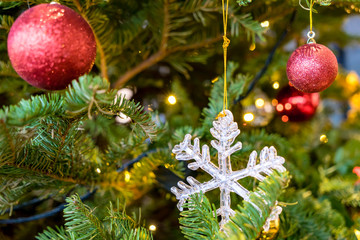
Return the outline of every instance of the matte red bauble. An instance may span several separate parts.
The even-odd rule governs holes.
[[[277,104],[276,109],[278,113],[282,118],[281,118],[283,122],[292,121],[296,122],[308,120],[313,117],[316,112],[317,106],[318,108],[320,98],[319,93],[304,93],[290,86],[286,86],[278,93],[277,98],[278,103]]]
[[[77,13],[73,10],[65,6],[55,3],[50,4],[41,4],[27,10],[18,17],[12,26],[9,33],[7,43],[9,57],[14,68],[19,75],[30,84],[36,87],[49,90],[57,90],[66,88],[71,81],[90,71],[94,63],[96,55],[96,41],[92,30],[88,23]]]
[[[323,91],[331,85],[335,79],[337,75],[338,69],[338,65],[337,60],[335,56],[332,51],[325,46],[320,44],[313,43],[309,43],[302,46],[296,49],[292,54],[289,59],[287,63],[287,75],[290,82],[292,86],[299,90],[303,92],[310,93]]]

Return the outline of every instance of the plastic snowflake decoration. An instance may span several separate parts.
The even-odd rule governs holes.
[[[242,197],[245,201],[249,201],[249,191],[237,182],[239,180],[248,177],[253,177],[262,182],[265,178],[263,175],[270,175],[275,169],[281,172],[286,171],[282,164],[286,161],[283,157],[278,156],[274,147],[267,147],[263,148],[260,154],[260,161],[257,165],[257,154],[254,150],[250,155],[249,160],[246,168],[238,171],[232,171],[230,155],[242,148],[242,144],[238,142],[232,146],[235,139],[240,133],[237,123],[234,120],[233,115],[230,111],[226,110],[226,115],[213,122],[213,128],[210,129],[211,134],[218,140],[211,140],[212,147],[216,149],[218,153],[218,167],[210,161],[209,147],[204,144],[200,153],[200,146],[198,137],[194,139],[194,145],[191,145],[191,135],[187,134],[182,143],[174,147],[172,151],[176,155],[176,159],[187,161],[194,158],[195,162],[189,163],[188,167],[194,171],[200,168],[212,176],[213,179],[205,183],[201,183],[194,178],[190,176],[186,179],[189,185],[185,184],[183,181],[178,182],[178,187],[172,187],[171,190],[179,201],[178,205],[179,211],[183,210],[183,205],[188,198],[193,194],[202,192],[204,193],[220,187],[220,207],[216,213],[221,216],[220,227],[229,221],[231,216],[235,213],[230,206],[231,203],[230,192],[233,192]],[[252,205],[259,209],[255,204]]]

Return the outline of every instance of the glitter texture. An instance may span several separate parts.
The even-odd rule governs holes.
[[[25,80],[33,86],[49,90],[53,90],[64,89],[73,80],[90,71],[94,63],[96,55],[96,43],[94,35],[90,26],[80,15],[73,10],[65,6],[58,4],[40,4],[26,11],[16,19],[9,33],[8,40],[8,53],[12,64],[17,73]]]
[[[320,97],[319,93],[304,93],[294,88],[295,87],[286,86],[278,93],[277,98],[278,103],[276,109],[280,116],[287,116],[288,120],[295,122],[305,121],[311,119],[314,115],[319,104]]]
[[[261,152],[258,161],[257,152],[254,151],[250,154],[248,163],[246,168],[238,171],[232,171],[230,156],[243,147],[240,141],[231,146],[240,132],[231,112],[226,109],[226,116],[217,118],[219,119],[213,122],[213,127],[209,130],[216,140],[211,141],[212,147],[216,149],[218,153],[218,166],[211,162],[209,148],[206,144],[202,146],[202,150],[200,153],[200,143],[198,138],[194,138],[194,145],[191,144],[191,135],[187,134],[182,143],[174,147],[172,152],[176,155],[176,159],[187,161],[193,159],[196,161],[188,164],[188,166],[191,170],[196,170],[199,168],[210,174],[213,179],[205,183],[201,183],[191,176],[187,177],[188,185],[182,181],[178,182],[178,187],[172,187],[171,190],[179,201],[178,206],[179,210],[183,211],[183,205],[190,196],[190,195],[202,192],[204,193],[212,190],[218,188],[220,189],[220,207],[216,213],[221,216],[220,227],[229,221],[234,212],[231,208],[231,200],[230,193],[233,192],[240,196],[246,201],[250,202],[259,212],[259,216],[264,213],[258,206],[251,202],[249,196],[250,192],[237,181],[247,177],[253,177],[260,181],[264,181],[266,175],[271,175],[274,168],[280,172],[287,171],[283,165],[286,160],[282,157],[277,155],[275,147],[264,147]]]
[[[337,75],[338,69],[338,65],[337,60],[333,52],[324,45],[311,43],[312,44],[307,44],[300,47],[295,50],[290,57],[287,64],[287,75],[290,82],[294,87],[303,92],[310,93],[323,91],[331,85],[335,79]]]

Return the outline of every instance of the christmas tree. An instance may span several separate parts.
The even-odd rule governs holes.
[[[0,214],[0,239],[283,239],[360,239],[360,149],[360,126],[356,119],[360,116],[360,86],[357,62],[358,54],[360,0],[306,0],[300,1],[216,0],[62,0],[55,2],[40,0],[0,1]],[[308,46],[310,50],[301,50],[301,46]]]

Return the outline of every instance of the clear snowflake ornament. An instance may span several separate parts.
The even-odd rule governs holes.
[[[194,178],[190,176],[186,178],[187,184],[181,181],[178,182],[178,187],[172,187],[171,190],[179,201],[178,208],[181,212],[183,209],[183,205],[190,196],[190,195],[202,192],[205,193],[214,189],[220,188],[220,207],[217,211],[217,215],[221,216],[220,227],[229,221],[231,216],[235,213],[231,208],[231,202],[230,193],[233,192],[242,197],[245,201],[249,201],[250,192],[238,183],[239,180],[248,177],[252,177],[262,181],[265,179],[264,175],[270,175],[274,168],[280,172],[287,171],[283,165],[286,160],[282,157],[277,155],[275,147],[264,147],[259,155],[260,160],[257,164],[257,152],[253,151],[250,155],[246,169],[232,171],[230,155],[242,148],[241,141],[231,146],[235,139],[240,133],[237,123],[234,120],[233,115],[229,110],[225,110],[225,116],[219,117],[213,124],[213,128],[209,129],[212,135],[216,140],[211,141],[212,147],[216,149],[218,153],[218,166],[212,163],[210,156],[208,145],[203,145],[200,153],[200,146],[199,139],[195,137],[193,146],[191,143],[191,135],[187,134],[182,142],[174,147],[172,151],[176,156],[176,159],[185,161],[192,160],[196,161],[188,164],[189,168],[194,171],[200,168],[212,176],[212,180],[204,183],[201,183]],[[253,203],[251,204],[258,209],[261,215],[261,210]]]

